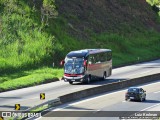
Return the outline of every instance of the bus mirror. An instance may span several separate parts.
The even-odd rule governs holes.
[[[84,64],[85,67],[87,64],[86,59],[83,64]]]
[[[65,61],[63,59],[60,63],[60,65],[64,65]]]

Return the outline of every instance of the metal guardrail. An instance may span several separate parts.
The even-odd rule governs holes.
[[[160,80],[160,73],[155,74],[136,78],[123,80],[124,81],[119,81],[111,83],[109,83],[105,85],[95,87],[79,91],[71,93],[61,96],[59,96],[60,100],[61,100],[62,104],[76,100],[78,100],[86,97],[91,96],[98,94],[104,93],[106,92],[110,92],[114,90],[117,90],[133,86],[142,84],[152,82],[156,82],[154,81]]]
[[[61,103],[60,98],[55,98],[57,99],[50,100],[41,104],[35,106],[27,109],[28,110],[20,111],[16,111],[20,113],[25,113],[32,112],[32,111],[44,106],[48,107],[46,108],[52,107],[58,105],[62,104]],[[17,120],[18,118],[19,117],[14,117],[13,120]],[[23,119],[27,119],[29,117],[23,117],[25,118],[21,118]]]
[[[59,98],[55,98],[57,99],[50,100],[41,104],[35,106],[24,111],[31,111],[37,109],[37,108],[45,106],[52,107],[56,105],[62,104],[61,103]]]
[[[69,102],[83,98],[97,94],[98,94],[111,91],[120,89],[132,86],[146,83],[151,82],[152,82],[156,81],[160,79],[160,73],[156,74],[155,74],[147,76],[140,77],[122,81],[111,83],[101,86],[96,87],[83,90],[61,96],[59,96],[59,98],[47,101],[47,102],[41,104],[28,109],[22,112],[28,111],[32,111],[40,107],[47,106],[48,108],[51,107],[65,103]],[[16,119],[17,118],[13,119],[16,120]]]

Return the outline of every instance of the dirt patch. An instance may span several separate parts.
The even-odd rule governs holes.
[[[71,28],[69,32],[73,35],[81,38],[83,36],[87,36],[90,32],[91,31],[95,33],[110,32],[116,32],[121,33],[126,32],[126,28],[130,33],[133,29],[134,30],[142,31],[142,27],[144,29],[154,29],[158,31],[160,31],[160,27],[158,23],[156,21],[156,13],[154,12],[149,4],[147,4],[145,0],[56,0],[56,4],[58,9],[59,15],[64,17],[68,23],[68,26]]]

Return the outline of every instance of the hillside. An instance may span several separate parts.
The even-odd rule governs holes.
[[[150,7],[145,0],[130,0],[132,1],[120,0],[89,0],[86,1],[82,0],[78,0],[78,2],[73,0],[69,0],[69,1],[65,0],[62,2],[61,0],[57,0],[58,10],[59,15],[64,17],[67,21],[71,29],[70,28],[71,33],[74,33],[74,36],[78,36],[79,37],[84,36],[88,36],[88,31],[91,31],[95,33],[102,33],[104,32],[126,34],[132,34],[136,31],[141,32],[143,32],[145,28],[149,30],[153,28],[154,29],[160,31],[160,26],[158,22],[156,21],[157,17],[156,13],[151,9],[151,5]]]
[[[69,51],[87,48],[108,48],[113,50],[113,65],[115,66],[140,62],[153,59],[160,58],[160,17],[145,0],[72,0],[58,0],[54,1],[46,0],[25,0],[21,1],[15,0],[11,1],[5,0],[0,0],[0,42],[0,75],[1,75],[0,79],[1,83],[0,88],[6,86],[3,84],[12,85],[14,83],[12,82],[8,84],[7,82],[13,80],[17,82],[19,86],[27,86],[25,83],[26,80],[33,80],[28,84],[38,84],[54,77],[62,77],[62,69],[53,69],[52,65],[54,61],[55,68],[60,67],[59,63]],[[21,80],[24,80],[24,85],[21,85]],[[34,78],[39,81],[34,82]]]
[[[159,41],[160,41],[159,35],[160,29],[160,19],[157,14],[148,3],[144,0],[129,0],[131,1],[123,0],[99,0],[101,1],[95,0],[86,0],[88,1],[80,0],[77,1],[73,0],[56,0],[57,9],[59,14],[59,21],[61,21],[61,26],[62,26],[61,30],[68,34],[68,36],[75,38],[76,43],[72,45],[66,43],[71,39],[65,39],[65,35],[61,37],[55,30],[55,32],[58,37],[58,41],[60,41],[65,48],[70,50],[84,48],[109,48],[113,50],[114,64],[115,65],[124,63],[129,62],[137,61],[137,58],[141,59],[141,60],[159,57],[158,51],[160,51],[159,47],[160,45]],[[83,47],[79,47],[79,42],[83,42]]]

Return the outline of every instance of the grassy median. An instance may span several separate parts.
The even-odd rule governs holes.
[[[45,68],[40,68],[35,70],[23,71],[17,73],[2,75],[0,78],[0,92],[8,90],[19,89],[17,88],[22,88],[30,86],[36,86],[34,85],[45,83],[57,81],[62,77],[63,70],[61,69],[55,69],[47,67],[43,67]]]

